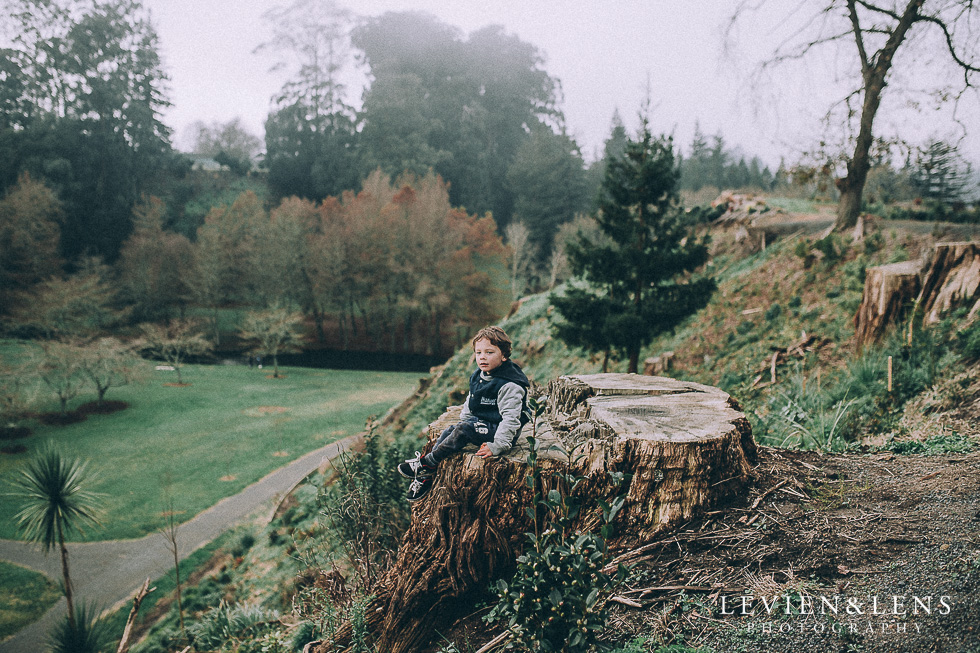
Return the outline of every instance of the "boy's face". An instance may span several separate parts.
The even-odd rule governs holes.
[[[477,365],[481,371],[488,373],[501,365],[506,359],[502,354],[500,348],[494,345],[487,339],[482,339],[474,342],[474,352]]]

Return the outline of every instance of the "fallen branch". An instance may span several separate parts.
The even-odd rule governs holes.
[[[133,605],[125,626],[122,638],[119,643],[116,653],[126,653],[129,648],[129,640],[131,636],[133,626],[143,599],[151,592],[156,590],[156,588],[149,589],[150,578],[147,578],[143,585],[134,598]]]
[[[499,634],[474,653],[487,653],[508,640],[510,636],[510,631],[505,631]]]
[[[608,601],[617,603],[631,607],[637,608],[641,608],[644,606],[642,604],[636,601],[620,596],[614,596],[609,597]]]
[[[785,479],[776,485],[772,487],[767,490],[757,498],[755,500],[750,507],[750,511],[756,509],[761,502],[768,496],[787,483],[790,479]]]
[[[689,591],[712,591],[719,588],[711,586],[689,585],[668,585],[666,586],[656,586],[637,589],[624,592],[624,594],[641,594],[658,591],[676,591],[680,590]],[[617,597],[611,597],[611,601]]]

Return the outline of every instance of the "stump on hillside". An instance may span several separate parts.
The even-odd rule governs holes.
[[[857,342],[859,347],[878,342],[884,335],[889,325],[898,323],[902,320],[920,292],[920,272],[921,266],[920,262],[907,261],[867,269],[866,274],[864,291],[861,304],[854,318]]]
[[[921,318],[924,325],[938,322],[943,314],[958,306],[971,306],[969,319],[974,319],[980,312],[980,242],[951,242],[937,244],[924,268],[919,262],[903,262],[867,269],[862,302],[854,319],[858,347],[879,341],[889,326],[905,319],[908,306],[915,306],[914,320]]]
[[[957,306],[972,305],[970,314],[973,318],[980,309],[980,242],[951,242],[937,244],[930,260],[923,271],[922,289],[919,300],[919,307],[925,323],[935,323],[939,321],[942,314]]]
[[[578,517],[581,530],[591,530],[601,523],[600,499],[611,499],[617,492],[608,473],[621,471],[631,475],[624,505],[615,522],[618,547],[638,545],[737,495],[746,484],[756,451],[749,423],[734,400],[717,388],[660,377],[615,374],[560,377],[549,386],[546,415],[524,430],[536,436],[543,481],[548,482],[548,471],[570,466],[578,475],[588,477],[579,490],[590,499]],[[368,608],[365,620],[379,650],[396,653],[420,650],[430,641],[434,628],[447,629],[458,617],[473,613],[475,603],[492,580],[511,568],[532,525],[526,509],[532,505],[532,492],[526,483],[528,442],[525,438],[504,457],[487,461],[468,453],[443,461],[430,494],[413,507],[412,522],[399,549],[397,562],[385,580],[385,588]],[[460,408],[454,407],[429,426],[429,443],[448,425],[457,420]]]

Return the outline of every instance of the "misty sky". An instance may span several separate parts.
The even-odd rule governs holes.
[[[724,47],[726,19],[735,3],[728,0],[533,0],[496,0],[489,2],[450,0],[339,0],[358,15],[377,15],[388,11],[423,10],[466,33],[496,23],[543,51],[546,70],[561,81],[568,128],[590,159],[608,135],[612,116],[617,107],[631,130],[649,84],[654,131],[674,134],[677,144],[686,149],[697,121],[705,134],[721,133],[730,147],[739,146],[746,154],[757,155],[775,168],[782,155],[791,163],[821,137],[820,118],[841,90],[833,87],[834,72],[831,66],[815,59],[759,87],[748,79],[756,63],[772,50],[780,25],[764,26],[759,18],[741,25],[734,52]],[[269,29],[261,14],[286,0],[144,0],[157,26],[165,68],[171,77],[171,107],[164,119],[174,130],[178,147],[188,147],[187,126],[195,121],[226,122],[239,116],[247,128],[261,137],[271,98],[284,82],[284,75],[267,72],[274,60],[252,50],[269,37]],[[906,98],[880,113],[879,130],[901,133],[913,141],[932,137],[949,138],[959,132],[948,114],[917,117],[901,110]],[[958,118],[979,125],[976,94],[962,102]],[[960,148],[974,162],[980,162],[980,135],[973,133]],[[357,92],[348,100],[359,105]]]

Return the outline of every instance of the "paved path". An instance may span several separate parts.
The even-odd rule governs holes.
[[[166,574],[173,567],[173,557],[165,537],[159,531],[136,540],[126,540],[68,544],[70,571],[76,599],[104,608],[117,607],[131,600],[146,578],[154,580]],[[349,437],[314,451],[271,473],[238,494],[224,499],[180,526],[177,534],[178,550],[181,560],[214,539],[223,532],[261,509],[271,510],[273,500],[280,498],[327,460],[332,459],[359,440],[361,435]],[[40,619],[0,643],[0,653],[38,653],[43,650],[47,634],[66,612],[66,601],[62,598]],[[0,560],[7,561],[44,573],[56,581],[61,581],[60,557],[55,550],[46,556],[40,548],[19,541],[0,540]]]

